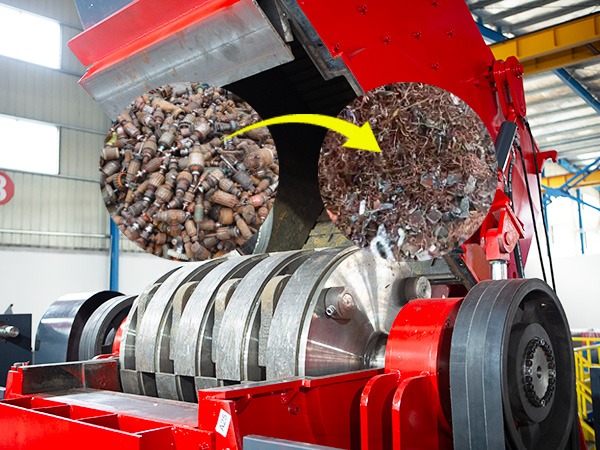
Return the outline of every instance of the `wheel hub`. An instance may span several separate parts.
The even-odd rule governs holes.
[[[556,372],[553,352],[549,342],[542,338],[537,337],[530,340],[527,346],[523,363],[523,377],[525,393],[530,403],[536,407],[543,407],[550,403],[554,392],[556,380]]]
[[[477,284],[464,299],[454,325],[450,358],[450,376],[454,448],[511,448],[522,450],[537,448],[550,449],[565,449],[576,421],[575,370],[567,320],[559,301],[552,289],[542,281],[534,279],[484,281]]]

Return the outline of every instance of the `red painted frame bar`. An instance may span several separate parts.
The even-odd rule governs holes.
[[[223,434],[215,433],[216,447],[241,450],[243,437],[249,435],[257,435],[328,446],[336,448],[355,449],[360,448],[360,417],[359,408],[360,396],[363,388],[372,377],[382,372],[377,369],[365,371],[310,379],[298,379],[233,386],[223,389],[218,388],[199,391],[198,422],[211,431],[215,430],[220,416],[224,414],[231,419]]]
[[[68,45],[81,63],[87,66],[92,64],[105,67],[130,55],[141,51],[145,48],[197,22],[201,21],[216,12],[240,0],[181,0],[166,3],[161,0],[136,0],[85,31],[69,41]]]
[[[0,401],[0,447],[16,450],[45,450],[57,448],[64,450],[78,450],[84,447],[89,450],[104,450],[108,448],[117,448],[129,450],[161,450],[167,448],[184,450],[198,449],[209,450],[214,448],[214,438],[212,433],[180,425],[146,419],[58,402],[33,396],[17,396],[13,394],[13,398]]]

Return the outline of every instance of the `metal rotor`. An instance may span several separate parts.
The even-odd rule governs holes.
[[[125,392],[196,402],[197,389],[243,382],[285,378],[290,376],[329,374],[382,366],[387,334],[395,317],[405,301],[403,279],[415,275],[408,265],[394,265],[354,247],[342,249],[308,250],[219,259],[195,265],[187,265],[150,285],[136,300],[125,324],[121,349],[121,381]]]
[[[141,317],[145,311],[147,305],[164,280],[165,280],[178,269],[174,269],[159,277],[151,284],[147,286],[141,294],[137,296],[125,321],[121,343],[119,356],[121,383],[124,391],[132,393],[141,394],[140,384],[138,380],[139,376],[135,369],[135,353],[136,331],[140,321]]]
[[[353,247],[346,249],[333,248],[317,252],[303,264],[291,278],[282,294],[273,318],[267,351],[267,379],[276,379],[294,376],[314,376],[358,370],[370,367],[383,367],[383,360],[373,356],[385,348],[385,337],[402,306],[403,295],[400,291],[400,280],[413,274],[408,264],[393,264],[364,251]]]

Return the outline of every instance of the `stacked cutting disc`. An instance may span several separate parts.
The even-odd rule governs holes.
[[[311,376],[352,371],[384,365],[381,356],[385,347],[386,335],[403,303],[402,280],[412,274],[407,265],[392,264],[356,248],[332,248],[319,251],[297,251],[213,260],[197,264],[188,264],[156,280],[137,298],[125,324],[120,354],[122,387],[127,392],[195,402],[197,389],[247,381],[273,380],[296,376]]]

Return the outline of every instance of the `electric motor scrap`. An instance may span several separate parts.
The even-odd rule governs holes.
[[[184,261],[205,260],[222,255],[245,245],[265,220],[273,204],[278,184],[279,165],[273,140],[265,127],[252,130],[223,142],[222,137],[261,120],[249,104],[226,90],[195,83],[164,85],[139,97],[119,115],[107,135],[100,159],[101,190],[105,204],[114,222],[127,237],[148,252],[162,257]],[[242,253],[253,251],[251,245],[243,248]]]

